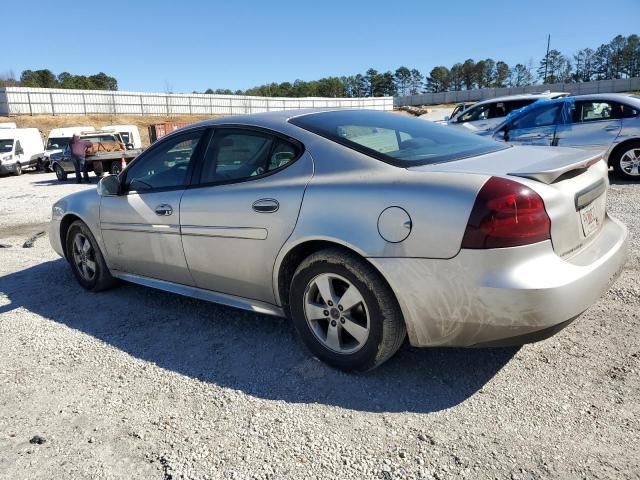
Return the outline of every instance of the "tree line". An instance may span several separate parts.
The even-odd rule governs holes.
[[[0,75],[0,86],[15,86],[49,88],[77,89],[88,90],[118,90],[118,82],[115,78],[102,72],[94,75],[75,75],[68,72],[63,72],[57,75],[48,69],[42,69],[40,70],[24,70],[21,74],[19,79],[15,79],[15,74],[11,71],[7,72],[3,75]]]
[[[525,86],[539,82],[545,84],[563,82],[584,82],[594,80],[616,79],[640,76],[640,36],[633,34],[626,37],[619,34],[609,42],[601,45],[595,49],[585,47],[572,55],[566,55],[555,49],[550,50],[535,67],[533,60],[509,66],[506,62],[490,58],[479,60],[468,59],[448,67],[441,65],[432,68],[428,75],[421,73],[419,69],[402,66],[393,71],[380,72],[373,68],[355,75],[327,77],[312,81],[274,82],[250,88],[246,90],[207,89],[204,94],[250,95],[273,97],[355,97],[413,95],[425,92],[437,93],[452,90]],[[11,72],[0,76],[0,86],[19,86],[84,89],[117,90],[118,86],[116,79],[101,72],[92,76],[76,75],[64,72],[56,76],[49,70],[24,70],[17,81]]]
[[[490,58],[479,60],[468,59],[448,67],[442,65],[434,67],[427,76],[415,68],[402,66],[393,71],[379,72],[372,67],[364,73],[351,76],[329,77],[313,81],[301,81],[265,84],[245,90],[232,91],[228,89],[208,89],[205,93],[299,97],[310,96],[343,97],[413,95],[425,92],[437,93],[452,90],[525,86],[537,83],[584,82],[595,80],[618,79],[640,76],[640,36],[633,34],[626,37],[621,35],[595,49],[585,48],[569,56],[553,48],[535,67],[533,60],[511,66],[503,61]]]

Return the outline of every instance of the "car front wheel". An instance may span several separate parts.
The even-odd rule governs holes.
[[[634,141],[636,142],[631,142],[625,147],[620,150],[610,162],[619,177],[630,180],[640,181],[640,141]]]
[[[82,221],[78,220],[71,224],[67,233],[66,244],[66,255],[75,277],[82,287],[90,291],[96,292],[112,287],[116,282],[110,273],[95,239],[88,227]]]
[[[334,367],[349,371],[365,371],[376,367],[391,357],[401,345],[406,335],[405,324],[398,304],[393,293],[379,273],[365,260],[353,254],[337,249],[328,249],[313,254],[301,263],[294,275],[290,290],[290,306],[293,322],[303,342],[316,357]]]
[[[18,161],[15,165],[14,170],[14,175],[19,176],[22,174],[22,167],[20,163]]]

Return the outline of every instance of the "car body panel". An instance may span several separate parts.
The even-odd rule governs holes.
[[[275,303],[274,291],[271,282],[275,257],[293,230],[296,224],[305,189],[313,174],[313,162],[310,154],[306,152],[289,167],[270,176],[250,181],[187,189],[182,198],[180,219],[183,246],[188,265],[197,287]],[[272,212],[257,212],[251,205],[260,200],[277,201],[277,210]]]

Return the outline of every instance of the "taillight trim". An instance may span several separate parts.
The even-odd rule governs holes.
[[[523,183],[502,177],[492,176],[487,180],[478,193],[468,219],[461,245],[462,249],[486,249],[515,247],[533,244],[551,239],[551,220],[546,210],[544,200],[537,192]]]

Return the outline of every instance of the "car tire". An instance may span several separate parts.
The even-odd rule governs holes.
[[[36,167],[36,171],[43,172],[47,171],[46,170],[44,164],[44,162],[42,158],[39,158],[37,161]]]
[[[67,179],[67,174],[64,170],[59,164],[55,164],[54,169],[56,176],[59,181],[66,181]]]
[[[354,254],[338,249],[331,248],[312,254],[298,266],[291,283],[289,305],[293,323],[302,341],[316,357],[335,368],[348,371],[365,371],[375,368],[390,358],[400,347],[406,335],[406,329],[399,305],[392,291],[378,271],[365,260]],[[333,300],[326,300],[320,291],[325,291]]]
[[[610,164],[612,165],[617,176],[622,179],[640,181],[640,141],[632,141],[618,148],[614,154],[610,159]],[[636,159],[633,159],[634,155]]]
[[[22,167],[20,163],[21,162],[16,162],[15,167],[14,165],[14,170],[13,174],[16,176],[20,176],[22,173]]]
[[[114,175],[117,175],[122,171],[121,160],[116,160],[111,163],[110,169],[110,173]]]
[[[115,286],[118,282],[112,276],[105,262],[102,254],[95,238],[84,222],[77,220],[71,224],[67,232],[66,243],[66,255],[74,275],[82,287],[90,291],[95,292],[101,291]]]
[[[103,176],[104,172],[103,166],[102,162],[96,162],[95,161],[93,170],[95,175],[95,176],[99,178]]]

